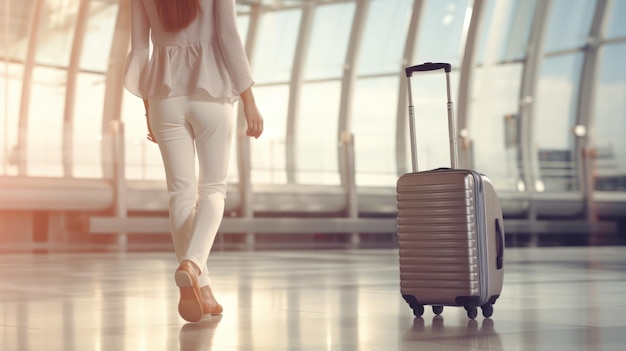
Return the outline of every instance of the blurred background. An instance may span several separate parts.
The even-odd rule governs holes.
[[[258,104],[265,119],[266,133],[256,141],[238,135],[233,139],[226,216],[214,250],[242,249],[344,247],[395,247],[395,181],[410,169],[406,79],[403,68],[428,61],[452,63],[452,93],[455,104],[461,167],[477,169],[491,178],[502,202],[508,246],[624,244],[626,236],[626,0],[237,0],[239,30],[251,62]],[[0,0],[0,251],[109,250],[171,250],[167,221],[167,196],[159,148],[147,141],[143,102],[123,89],[122,78],[130,40],[129,0]],[[412,81],[416,116],[419,170],[449,166],[444,75],[440,72],[415,75]],[[243,117],[238,113],[238,125],[243,129]]]

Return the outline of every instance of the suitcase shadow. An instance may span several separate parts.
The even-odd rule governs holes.
[[[467,320],[467,322],[459,322],[455,319],[450,321],[449,325],[446,324],[443,316],[439,315],[433,317],[429,326],[425,319],[421,317],[414,318],[412,327],[405,334],[404,339],[415,341],[430,341],[440,343],[464,345],[469,350],[503,350],[503,344],[500,337],[495,328],[495,323],[492,319],[486,318],[481,321],[473,320]]]

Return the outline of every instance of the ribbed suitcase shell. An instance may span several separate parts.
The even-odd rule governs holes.
[[[438,170],[404,174],[397,182],[397,209],[401,293],[417,315],[423,314],[423,305],[444,306],[465,306],[471,319],[476,315],[476,307],[483,306],[483,314],[490,317],[492,308],[502,289],[503,275],[503,254],[504,244],[501,209],[493,187],[488,178],[476,172],[468,170],[438,169]]]

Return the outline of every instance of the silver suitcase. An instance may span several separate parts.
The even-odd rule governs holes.
[[[472,170],[458,169],[456,130],[450,91],[450,63],[427,63],[406,68],[409,100],[409,113],[413,172],[402,175],[398,180],[396,190],[401,294],[418,318],[424,314],[424,305],[431,305],[435,314],[441,314],[444,306],[464,306],[470,319],[477,318],[479,306],[484,317],[489,318],[493,313],[493,305],[501,294],[504,269],[504,232],[502,212],[494,187],[487,177]],[[448,101],[447,105],[450,142],[451,167],[419,172],[417,170],[414,111],[411,87],[411,78],[414,72],[445,70]]]

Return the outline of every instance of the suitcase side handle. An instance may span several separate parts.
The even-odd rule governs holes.
[[[501,222],[498,217],[495,221],[495,230],[497,250],[496,261],[496,267],[498,270],[503,268],[504,260],[503,258],[504,254],[504,233]]]
[[[418,72],[431,71],[435,70],[444,69],[446,73],[451,73],[451,64],[447,63],[438,63],[426,62],[426,63],[418,65],[405,68],[406,77],[411,77],[414,72]]]

